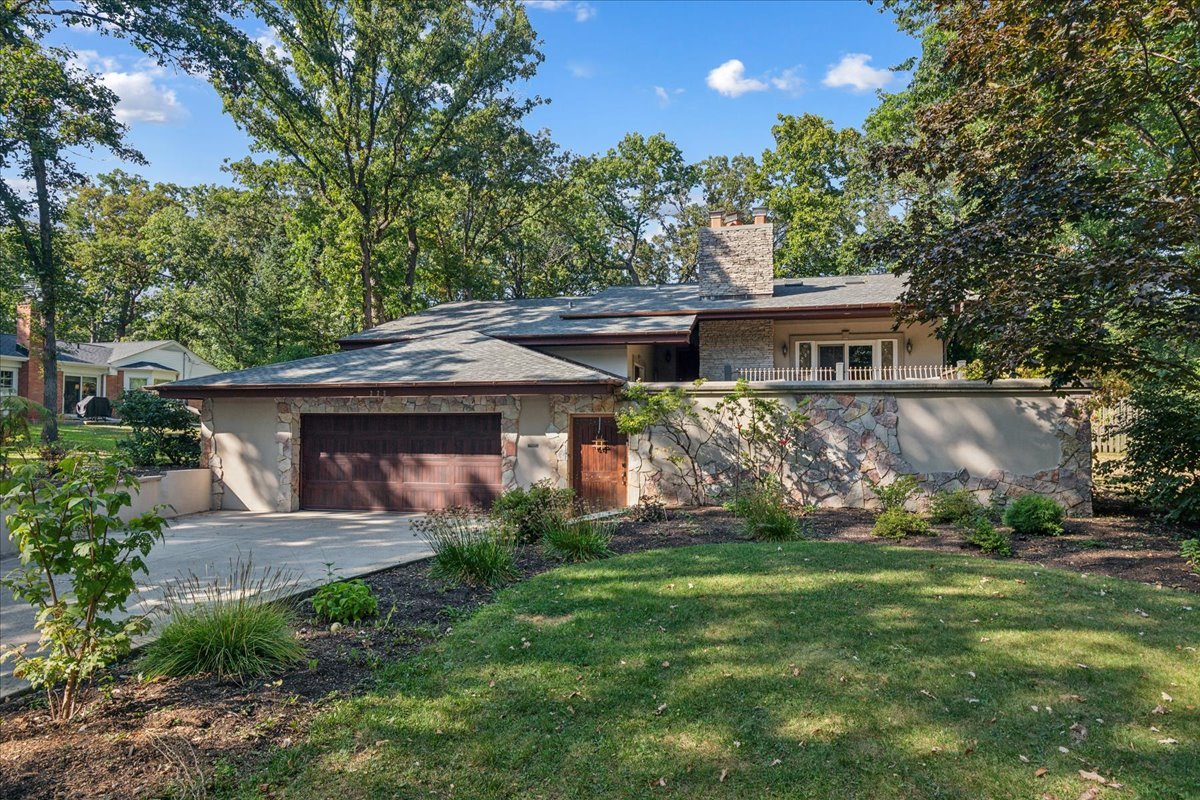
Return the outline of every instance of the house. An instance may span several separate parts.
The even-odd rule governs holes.
[[[904,280],[891,275],[782,279],[774,278],[773,226],[758,209],[753,224],[730,224],[718,213],[700,234],[696,282],[669,286],[620,286],[586,297],[449,303],[348,336],[337,353],[157,386],[163,396],[200,400],[204,457],[213,479],[213,508],[254,510],[351,509],[421,510],[489,501],[505,489],[545,480],[570,487],[595,508],[623,506],[650,492],[683,502],[680,476],[664,437],[621,435],[613,419],[624,384],[641,380],[653,389],[708,379],[697,391],[701,404],[712,404],[740,378],[810,415],[783,481],[799,498],[828,506],[873,504],[872,485],[915,473],[928,490],[965,487],[982,495],[1036,492],[1055,497],[1074,514],[1090,513],[1090,434],[1076,397],[1053,392],[1045,381],[970,381],[948,362],[934,325],[897,325],[894,316]]]
[[[172,340],[77,343],[58,341],[58,381],[59,413],[73,414],[79,399],[91,396],[108,398],[115,403],[123,391],[163,383],[217,374],[221,371],[181,344]],[[37,403],[43,403],[43,373],[32,318],[32,305],[27,302],[18,305],[16,334],[0,333],[0,395],[19,395]]]

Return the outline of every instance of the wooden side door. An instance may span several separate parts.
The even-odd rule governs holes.
[[[613,415],[576,415],[571,418],[570,446],[572,485],[578,501],[586,508],[592,510],[604,510],[625,507],[627,499],[627,437],[619,432]]]

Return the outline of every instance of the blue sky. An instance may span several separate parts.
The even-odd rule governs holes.
[[[918,42],[896,31],[890,16],[863,2],[605,2],[601,0],[528,0],[527,9],[546,57],[535,78],[519,90],[551,100],[528,118],[530,127],[550,129],[559,145],[578,153],[600,152],[612,146],[628,131],[667,133],[693,162],[712,154],[759,153],[771,144],[770,128],[778,114],[817,113],[842,126],[859,126],[876,102],[876,88],[900,89],[908,76],[889,69],[920,51]],[[250,153],[249,141],[223,113],[217,95],[202,81],[155,67],[124,43],[93,32],[65,32],[63,40],[122,97],[119,113],[130,126],[130,141],[149,159],[149,165],[131,167],[101,155],[80,157],[80,166],[91,174],[122,166],[154,180],[186,184],[228,181],[219,169],[226,158],[237,159]]]

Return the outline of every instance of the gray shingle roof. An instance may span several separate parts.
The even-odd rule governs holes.
[[[884,306],[896,303],[904,288],[905,279],[890,274],[878,275],[821,277],[775,280],[773,296],[709,299],[700,298],[696,283],[655,286],[614,286],[588,297],[506,301],[482,301],[446,303],[344,338],[343,342],[393,340],[455,330],[475,330],[500,338],[519,340],[523,337],[583,336],[638,334],[685,335],[692,329],[697,315],[726,311],[811,309],[825,307]]]
[[[443,304],[344,338],[346,342],[420,337],[453,331],[472,330],[505,339],[519,339],[524,337],[653,334],[668,336],[686,336],[691,330],[695,317],[685,315],[647,316],[613,320],[569,319],[562,316],[575,311],[600,309],[605,306],[594,303],[592,298],[548,298],[531,300],[487,301],[472,301]]]
[[[0,356],[17,357],[27,358],[28,354],[27,349],[17,343],[16,334],[0,333]]]
[[[472,331],[457,331],[409,340],[191,379],[160,385],[171,395],[190,388],[229,388],[264,386],[295,387],[376,384],[490,384],[575,383],[616,384],[624,382],[615,376]]]

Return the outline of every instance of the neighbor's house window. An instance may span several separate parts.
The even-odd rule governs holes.
[[[845,379],[854,380],[869,380],[889,377],[889,373],[896,365],[896,344],[894,339],[880,340],[808,341],[796,342],[793,347],[796,360],[796,367],[800,370],[810,370],[814,379],[823,380]]]
[[[2,369],[0,372],[0,397],[16,396],[17,392],[17,371],[10,369]]]
[[[148,378],[137,378],[131,377],[128,381],[128,390],[134,390],[144,388],[148,383]]]

